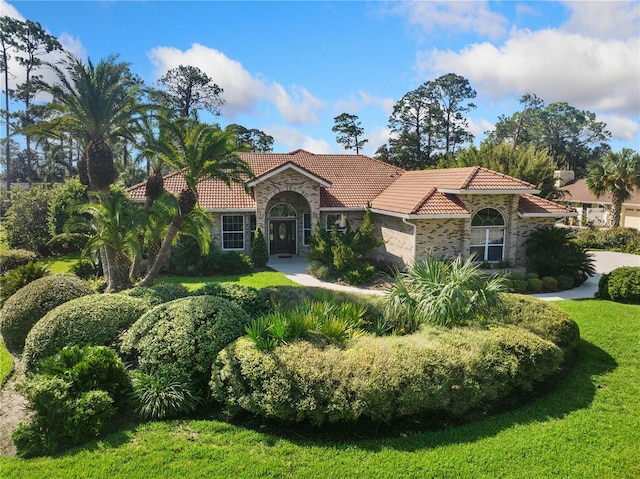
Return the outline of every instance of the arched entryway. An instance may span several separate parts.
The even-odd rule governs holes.
[[[268,215],[269,235],[269,250],[271,255],[293,255],[297,254],[297,237],[298,221],[296,209],[287,203],[278,203],[271,208]]]

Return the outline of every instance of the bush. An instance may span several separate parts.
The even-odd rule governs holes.
[[[4,220],[4,224],[7,235],[7,241],[10,248],[21,248],[47,255],[49,251],[47,244],[51,238],[46,220],[50,201],[54,193],[49,188],[41,186],[34,186],[26,190],[11,190],[11,204],[6,213]]]
[[[253,264],[250,257],[242,253],[235,251],[231,251],[223,252],[219,249],[211,246],[207,255],[194,254],[194,251],[200,251],[194,239],[188,238],[184,238],[176,245],[172,249],[170,260],[170,269],[175,275],[192,276],[208,276],[218,274],[245,274],[251,272],[253,268]]]
[[[267,263],[269,258],[269,254],[266,242],[263,234],[260,228],[258,227],[255,232],[251,244],[251,259],[254,266],[260,268],[264,267]]]
[[[344,281],[350,284],[356,285],[360,285],[370,283],[376,275],[376,270],[374,266],[369,264],[361,264],[352,269],[348,271],[344,272],[343,277]]]
[[[270,306],[266,298],[265,294],[255,288],[235,283],[209,283],[197,289],[191,293],[191,296],[201,296],[206,295],[215,296],[226,299],[243,309],[251,317],[256,317],[269,311]]]
[[[567,313],[551,303],[526,296],[515,294],[504,294],[502,311],[493,318],[500,323],[514,324],[526,329],[543,338],[554,343],[566,353],[572,351],[577,345],[580,339],[580,334],[578,326]]]
[[[116,412],[118,405],[122,406],[129,388],[128,376],[123,363],[114,351],[104,347],[88,347],[80,348],[76,346],[71,348],[65,348],[56,355],[44,361],[41,370],[43,374],[36,375],[19,386],[19,390],[25,395],[33,412],[29,422],[22,422],[11,436],[20,456],[31,456],[56,452],[68,446],[79,444],[87,440],[100,435],[109,425]]]
[[[534,293],[538,293],[542,291],[543,284],[542,280],[536,277],[532,277],[527,280],[527,291]]]
[[[26,264],[31,261],[36,261],[38,258],[38,253],[24,249],[8,249],[10,250],[0,251],[0,274],[3,274],[13,269]]]
[[[609,299],[613,301],[625,303],[640,303],[640,267],[620,267],[601,277],[598,290],[598,297],[602,299]]]
[[[70,239],[62,239],[65,223],[77,215],[76,208],[87,201],[86,186],[82,185],[77,178],[67,180],[64,184],[56,185],[53,189],[48,209],[47,223],[50,236],[60,238],[52,245],[52,249],[57,253],[63,253],[82,250],[86,242],[86,237],[79,235],[75,235]],[[87,278],[75,272],[73,273],[84,278]]]
[[[136,321],[125,335],[122,344],[122,350],[131,358],[137,361],[141,370],[146,373],[158,377],[162,376],[173,382],[180,382],[189,384],[195,394],[199,395],[205,390],[212,363],[219,351],[242,334],[249,321],[247,313],[227,300],[211,296],[195,296],[177,300],[157,306],[145,314]]]
[[[226,413],[233,415],[242,411],[290,422],[310,422],[316,425],[350,422],[362,419],[388,423],[396,418],[427,413],[442,415],[462,416],[477,408],[488,408],[515,392],[530,391],[535,384],[557,371],[564,355],[557,346],[523,329],[512,326],[486,330],[426,328],[412,335],[377,338],[363,336],[341,347],[309,341],[297,341],[277,347],[269,353],[259,351],[249,339],[242,338],[223,350],[214,362],[210,385],[214,399],[223,403]]]
[[[527,290],[528,284],[527,280],[521,279],[523,280],[514,280],[513,283],[513,290],[518,293],[525,293]]]
[[[553,292],[558,291],[558,281],[557,279],[552,277],[546,276],[541,279],[542,283],[542,289],[547,292]]]
[[[563,291],[563,290],[572,289],[574,286],[574,281],[571,277],[563,275],[559,275],[556,277],[558,284],[558,290]]]
[[[102,274],[101,268],[97,266],[91,261],[87,259],[81,259],[75,263],[69,268],[69,272],[83,279],[88,280],[96,277]]]
[[[0,321],[0,332],[4,339],[5,344],[10,350],[18,352],[22,351],[27,335],[34,325],[46,314],[58,306],[71,300],[94,293],[93,289],[85,282],[73,275],[67,274],[56,274],[38,279],[30,283],[18,291],[7,300],[2,309]]]
[[[153,374],[148,374],[142,371],[135,371],[132,375],[132,383],[133,389],[129,403],[134,413],[141,418],[147,420],[159,420],[193,413],[201,400],[191,390],[186,382],[177,381],[157,373]]]
[[[316,261],[309,261],[307,272],[311,275],[317,278],[322,281],[328,281],[333,279],[332,272],[330,267],[320,262]]]
[[[640,231],[634,228],[624,227],[618,227],[607,229],[590,229],[579,231],[576,236],[576,241],[582,246],[589,249],[597,249],[617,251],[629,253],[639,253],[637,249],[640,244]]]
[[[523,278],[527,280],[527,281],[531,279],[538,279],[539,277],[538,273],[530,272],[525,274],[525,278]]]
[[[148,304],[143,300],[120,294],[96,294],[78,298],[63,304],[46,314],[32,329],[26,337],[23,358],[24,367],[26,371],[33,371],[45,357],[53,355],[65,346],[80,345],[78,346],[93,345],[113,346],[117,345],[120,335],[140,317],[148,308]]]
[[[20,266],[12,270],[4,276],[0,277],[0,303],[4,303],[8,298],[20,289],[35,280],[43,277],[49,274],[49,268],[37,262],[29,261],[26,265]]]

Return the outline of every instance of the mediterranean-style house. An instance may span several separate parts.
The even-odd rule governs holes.
[[[336,154],[314,154],[304,150],[297,150],[290,153],[240,153],[241,158],[249,164],[255,175],[244,184],[234,184],[229,188],[220,180],[205,180],[197,186],[199,204],[214,216],[214,242],[224,251],[232,250],[249,253],[252,235],[258,226],[265,232],[270,255],[305,255],[309,250],[309,240],[318,221],[325,228],[345,228],[347,220],[354,230],[361,224],[366,207],[370,205],[378,235],[385,243],[372,254],[374,258],[403,265],[426,254],[436,257],[466,257],[475,254],[478,261],[500,262],[507,261],[514,266],[525,266],[524,243],[531,231],[543,225],[552,225],[559,219],[576,215],[571,209],[536,196],[539,191],[529,183],[480,167],[408,171],[362,155]],[[177,196],[186,184],[180,173],[176,172],[164,178],[165,189]],[[132,186],[128,191],[132,200],[144,200],[145,184]]]
[[[597,198],[587,187],[584,179],[575,180],[574,171],[556,171],[556,184],[564,193],[564,197],[559,201],[564,204],[575,209],[577,213],[577,226],[583,226],[593,225],[597,227],[610,226],[611,218],[612,197],[608,192]],[[620,226],[634,228],[640,230],[640,189],[635,189],[628,200],[624,201],[621,208]]]

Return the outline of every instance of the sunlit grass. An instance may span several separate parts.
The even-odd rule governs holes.
[[[14,363],[13,358],[7,349],[4,343],[0,337],[0,387],[5,384],[6,381],[14,370]]]
[[[397,425],[383,426],[374,431],[334,426],[320,433],[304,427],[275,427],[258,424],[248,427],[210,420],[190,420],[148,423],[122,430],[104,439],[58,456],[27,460],[0,457],[0,476],[4,478],[57,478],[84,477],[117,479],[156,478],[252,478],[256,477],[389,478],[635,478],[640,475],[640,307],[593,300],[557,302],[559,306],[570,313],[580,325],[583,340],[578,347],[576,361],[572,370],[548,392],[515,409],[493,415],[470,424],[431,431],[420,425],[407,425],[403,431]]]
[[[180,276],[162,277],[157,281],[164,283],[182,284],[190,291],[197,289],[209,283],[234,282],[259,289],[271,286],[300,286],[286,277],[283,273],[272,271],[264,271],[241,275],[210,276],[206,277],[184,277]]]
[[[70,268],[79,261],[81,257],[80,252],[74,252],[65,255],[43,258],[39,260],[42,264],[46,265],[49,269],[51,274],[67,273],[70,272]]]

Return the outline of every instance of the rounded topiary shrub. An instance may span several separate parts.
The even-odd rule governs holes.
[[[542,280],[536,277],[532,277],[527,280],[527,291],[529,291],[533,293],[538,293],[542,291],[543,284]]]
[[[535,384],[557,371],[563,359],[563,353],[556,345],[522,328],[507,326],[484,330],[427,327],[409,336],[390,336],[378,338],[363,336],[340,347],[320,341],[295,341],[278,347],[268,353],[259,351],[249,339],[241,338],[220,352],[213,366],[210,385],[214,398],[223,404],[226,412],[231,415],[245,411],[265,417],[292,422],[309,422],[315,424],[350,422],[363,419],[386,423],[396,418],[428,413],[462,416],[478,408],[488,408],[515,392],[530,391]]]
[[[58,306],[71,300],[96,293],[88,284],[76,276],[68,274],[56,274],[38,279],[28,284],[19,290],[7,300],[0,313],[0,331],[7,347],[14,351],[21,351],[24,346],[25,339],[32,328],[44,315]]]
[[[0,251],[0,274],[4,274],[12,269],[25,265],[30,261],[36,261],[39,255],[35,252],[23,249],[8,249],[10,250]]]
[[[119,292],[121,294],[146,300],[150,306],[154,306],[188,296],[189,292],[185,287],[179,284],[172,284],[166,283],[164,284],[160,284],[149,287],[142,287],[138,286]]]
[[[515,279],[517,280],[513,280],[513,289],[514,291],[519,293],[523,293],[527,291],[527,280],[521,279]]]
[[[574,286],[574,279],[568,276],[562,275],[560,275],[556,277],[558,284],[558,288],[561,292],[562,291],[573,288]]]
[[[200,296],[207,295],[220,297],[228,300],[234,304],[240,307],[252,317],[256,317],[269,311],[270,307],[266,297],[261,291],[255,288],[235,283],[209,283],[197,289],[190,294],[193,296]]]
[[[250,319],[246,312],[229,301],[215,296],[195,296],[177,300],[157,306],[145,314],[136,321],[125,335],[122,344],[122,350],[133,359],[137,359],[139,367],[147,373],[165,375],[176,381],[186,381],[192,383],[196,391],[201,392],[205,390],[211,369],[211,365],[219,351],[244,333],[244,329]]]
[[[550,277],[549,276],[541,278],[542,282],[542,289],[547,292],[554,292],[558,290],[558,282],[556,278]]]
[[[599,292],[598,296],[604,299],[610,299],[613,301],[625,303],[640,303],[640,267],[620,267],[612,271],[607,275],[603,275],[599,284]]]
[[[149,307],[146,301],[120,294],[95,294],[75,299],[63,304],[46,314],[32,329],[27,336],[24,349],[23,358],[25,370],[30,371],[35,370],[43,359],[56,353],[65,346],[80,345],[78,346],[92,345],[111,346],[116,345],[121,334],[139,318]]]

